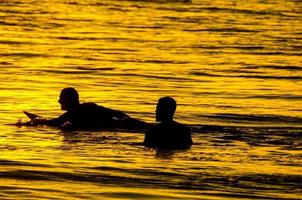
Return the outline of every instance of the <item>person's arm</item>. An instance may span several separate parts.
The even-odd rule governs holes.
[[[69,114],[65,113],[60,116],[61,117],[50,119],[40,118],[36,118],[31,121],[32,124],[35,125],[46,125],[50,126],[59,127],[64,124],[64,123],[68,121],[68,115]]]
[[[58,118],[50,119],[45,121],[44,124],[49,126],[60,127],[64,122],[60,117]]]

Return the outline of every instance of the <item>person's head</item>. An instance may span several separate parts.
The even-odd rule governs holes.
[[[61,109],[64,110],[69,110],[79,105],[79,96],[77,90],[73,88],[65,88],[61,91],[59,101],[58,101],[61,105]]]
[[[156,109],[156,120],[157,122],[166,121],[172,121],[176,108],[177,105],[175,100],[171,97],[163,97],[159,99],[158,102]]]

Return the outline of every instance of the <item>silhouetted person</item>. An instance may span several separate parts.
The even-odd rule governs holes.
[[[184,125],[177,122],[173,120],[173,118],[176,108],[176,102],[173,98],[169,97],[164,97],[159,99],[156,109],[156,121],[160,123],[155,125],[148,130],[145,135],[144,144],[147,147],[153,147],[163,149],[185,149],[190,147],[193,143],[191,137],[191,133],[189,128]]]
[[[44,119],[36,119],[32,122],[35,124],[43,124],[51,126],[61,127],[66,128],[78,128],[82,129],[96,128],[117,128],[120,126],[127,127],[127,121],[129,121],[131,127],[135,126],[137,121],[138,126],[143,126],[148,124],[133,118],[131,118],[126,114],[120,111],[111,109],[98,105],[94,103],[79,103],[79,97],[78,92],[73,88],[64,88],[60,94],[59,102],[62,110],[68,111],[57,118],[51,119],[50,120]]]

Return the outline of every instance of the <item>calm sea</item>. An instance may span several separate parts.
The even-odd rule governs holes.
[[[0,0],[0,195],[0,199],[174,199],[184,200],[208,199],[302,199],[302,2],[298,0],[196,0],[189,2],[169,0]],[[55,128],[43,127],[19,127],[7,124],[14,123],[19,119],[27,120],[22,111],[26,110],[50,118],[62,114],[57,97],[64,86],[78,88],[82,102],[95,102],[100,105],[122,110],[132,116],[148,122],[154,122],[154,111],[158,98],[171,95],[179,102],[175,120],[192,126],[194,144],[191,149],[184,151],[159,151],[141,146],[144,136],[140,133],[92,131],[65,132]],[[202,126],[209,127],[206,131]]]

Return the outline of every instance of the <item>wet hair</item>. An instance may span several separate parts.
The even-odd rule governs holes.
[[[167,119],[173,119],[173,116],[176,110],[177,104],[175,100],[171,97],[165,96],[167,97],[163,97],[158,100],[157,109],[157,114],[160,119],[160,120]]]
[[[61,92],[61,96],[65,96],[63,97],[68,98],[69,101],[73,104],[79,104],[79,96],[77,90],[71,87],[67,87],[69,88],[64,88]]]

